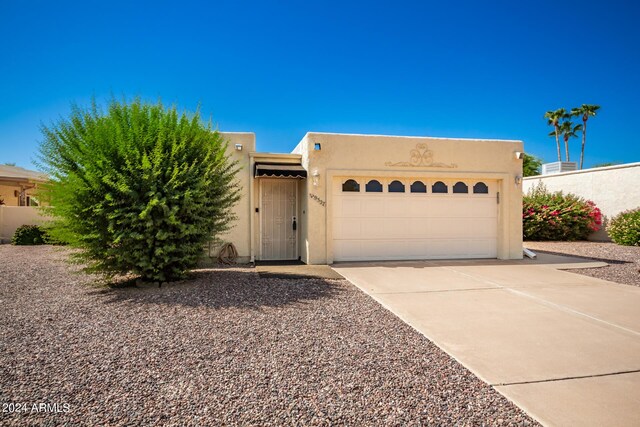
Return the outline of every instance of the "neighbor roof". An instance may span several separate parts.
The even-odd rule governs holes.
[[[21,167],[5,165],[0,165],[0,179],[3,179],[17,181],[34,181],[43,182],[48,180],[47,175],[41,172],[29,170]]]

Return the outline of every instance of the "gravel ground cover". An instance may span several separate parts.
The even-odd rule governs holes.
[[[534,251],[542,251],[557,254],[573,255],[610,263],[607,267],[584,269],[573,269],[568,271],[628,285],[640,286],[640,247],[635,246],[623,246],[608,242],[600,242],[580,241],[578,242],[525,242],[525,246]]]
[[[0,388],[4,411],[0,415],[1,425],[426,425],[536,425],[528,416],[430,342],[346,281],[317,279],[294,280],[262,279],[251,268],[226,268],[195,271],[193,279],[161,287],[128,287],[114,288],[90,286],[92,277],[76,273],[64,262],[65,250],[49,247],[16,247],[2,244],[0,248]],[[8,403],[26,403],[27,411],[7,413]],[[33,404],[60,404],[55,414]]]

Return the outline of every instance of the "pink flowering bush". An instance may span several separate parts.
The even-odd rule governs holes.
[[[592,201],[586,200],[573,194],[565,194],[561,192],[549,192],[541,182],[537,187],[532,188],[523,198],[523,235],[525,240],[545,240],[564,241],[585,240],[589,234],[600,229],[602,225],[602,214]]]
[[[640,246],[640,208],[626,211],[619,214],[612,218],[607,227],[607,231],[612,240],[619,245],[634,246]]]

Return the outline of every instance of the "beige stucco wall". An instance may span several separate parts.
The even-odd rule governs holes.
[[[593,201],[608,219],[623,211],[640,207],[640,162],[628,164],[541,176],[524,178],[522,189],[526,192],[542,181],[549,191],[561,191],[574,194]],[[590,235],[591,240],[608,240],[608,236],[604,229]]]
[[[11,185],[6,185],[0,184],[0,198],[2,198],[6,206],[18,206],[18,197],[14,196],[16,190],[20,192],[20,187]]]
[[[251,212],[250,193],[249,191],[252,178],[250,154],[255,151],[255,134],[247,132],[220,132],[224,139],[228,142],[227,153],[231,159],[238,162],[239,171],[236,176],[240,189],[241,198],[234,207],[233,211],[237,218],[233,223],[231,230],[217,237],[220,241],[233,243],[238,252],[239,258],[238,262],[248,262],[250,258],[250,244],[251,240],[250,221]],[[215,259],[217,257],[219,247],[213,244],[211,244],[206,254]],[[234,144],[242,144],[242,150],[237,150]]]
[[[460,178],[488,178],[497,180],[501,197],[501,205],[499,209],[498,257],[504,259],[522,259],[522,222],[521,217],[522,187],[515,184],[515,178],[522,175],[522,161],[515,158],[515,151],[523,152],[523,143],[518,141],[471,140],[438,138],[308,133],[292,152],[302,156],[302,164],[309,173],[309,179],[303,182],[306,187],[304,200],[313,195],[326,202],[324,206],[314,200],[306,200],[305,209],[301,217],[305,233],[302,237],[301,249],[302,260],[309,264],[331,263],[333,259],[331,243],[331,183],[335,176],[361,176],[408,177],[418,174],[425,177]],[[432,153],[432,166],[407,167],[389,165],[410,161],[411,152],[418,144],[425,144]],[[319,175],[319,186],[314,186],[311,177],[316,171]],[[314,143],[321,143],[321,151],[314,150]],[[436,164],[455,164],[455,167],[441,167]]]
[[[41,214],[39,209],[35,207],[24,207],[0,205],[0,243],[6,243],[10,241],[18,227],[22,225],[37,225],[46,221],[46,218]]]

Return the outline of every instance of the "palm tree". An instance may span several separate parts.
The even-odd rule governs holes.
[[[569,146],[568,143],[569,139],[577,136],[577,132],[581,131],[583,126],[582,124],[574,125],[570,120],[566,120],[559,124],[559,132],[563,137],[564,142],[565,146],[566,160],[568,163],[570,160]],[[552,133],[549,134],[552,135]]]
[[[557,151],[558,161],[562,161],[561,154],[561,150],[560,146],[559,137],[560,132],[559,125],[560,120],[568,118],[569,116],[564,108],[561,108],[554,111],[547,111],[543,117],[548,119],[548,124],[554,126],[554,131],[549,134],[550,137],[555,135],[557,146]]]
[[[577,117],[582,116],[583,123],[582,134],[582,141],[580,163],[580,169],[583,169],[584,152],[586,141],[587,123],[589,116],[596,116],[597,112],[600,108],[600,105],[582,104],[582,107],[573,108],[571,111],[571,116]]]

